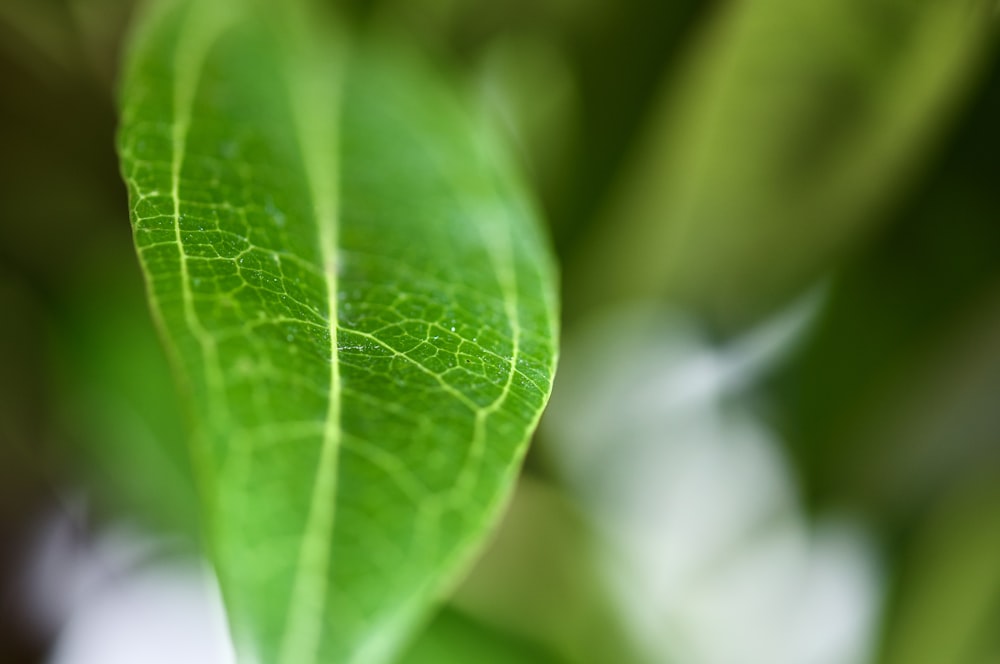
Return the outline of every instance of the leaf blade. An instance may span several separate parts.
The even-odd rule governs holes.
[[[345,49],[307,21],[249,4],[180,2],[149,16],[137,37],[124,90],[120,152],[132,203],[134,231],[154,310],[188,392],[210,542],[234,624],[269,661],[381,661],[391,654],[472,553],[502,502],[549,390],[555,359],[555,312],[552,269],[529,205],[498,150],[439,83],[382,44]]]

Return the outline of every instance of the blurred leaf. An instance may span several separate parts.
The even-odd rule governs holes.
[[[135,0],[64,0],[67,4],[81,46],[95,75],[110,89],[117,78],[122,37],[135,4]]]
[[[993,163],[1000,146],[995,117],[1000,109],[1000,60],[994,58],[993,72],[949,148],[909,202],[897,212],[895,225],[874,246],[843,266],[832,285],[829,303],[799,354],[774,380],[779,416],[812,503],[820,507],[850,503],[895,529],[903,527],[973,469],[1000,466],[1000,450],[995,443],[1000,420],[995,401],[1000,373],[1000,262],[1000,235]]]
[[[123,238],[121,220],[127,209],[115,158],[113,141],[115,116],[108,89],[97,86],[79,72],[48,70],[40,73],[32,63],[44,61],[29,54],[23,59],[6,58],[0,49],[0,144],[5,152],[0,167],[0,262],[45,297],[56,295],[67,283],[66,274],[75,271],[83,257]],[[67,121],[67,109],[72,109],[72,121]]]
[[[996,433],[1000,428],[1000,416],[995,407],[1000,380],[1000,280],[985,284],[979,296],[933,325],[893,329],[900,314],[876,316],[870,321],[871,343],[860,343],[852,349],[857,357],[838,369],[825,369],[841,351],[818,364],[813,354],[822,346],[818,343],[810,348],[805,361],[821,376],[829,376],[830,386],[802,388],[792,425],[800,457],[815,503],[849,503],[896,527],[919,515],[922,510],[978,466],[1000,467]],[[893,339],[897,344],[880,356],[865,360],[876,345]],[[813,401],[825,393],[829,400],[821,405]],[[821,345],[830,348],[828,339]]]
[[[994,35],[993,3],[982,0],[904,2],[896,0],[826,0],[808,3],[791,0],[731,2],[715,18],[692,53],[684,76],[665,94],[632,170],[625,172],[617,199],[567,278],[579,307],[616,298],[667,293],[731,326],[746,323],[822,273],[871,224],[909,176],[975,75]]]
[[[639,661],[639,657],[627,635],[601,577],[595,538],[575,506],[555,487],[524,473],[496,537],[452,597],[452,604],[481,623],[498,628],[501,632],[542,645],[563,662],[577,664],[629,663]]]
[[[5,0],[0,6],[0,33],[4,38],[0,40],[0,47],[45,78],[53,73],[52,67],[67,72],[79,71],[79,45],[72,30],[72,20],[64,2],[49,0]]]
[[[104,90],[109,89],[114,75],[120,39],[127,17],[133,5],[133,0],[5,0],[0,6],[0,50],[6,51],[8,56],[17,60],[40,79],[54,86],[61,84],[60,78],[71,77],[90,84],[99,83]]]
[[[549,206],[553,211],[557,244],[561,255],[570,256],[595,223],[599,223],[601,210],[616,178],[628,160],[629,153],[642,138],[642,124],[656,108],[651,108],[662,81],[674,75],[679,55],[688,44],[693,27],[716,6],[717,1],[689,0],[633,0],[629,2],[580,2],[591,9],[570,30],[566,29],[550,38],[558,43],[564,42],[573,66],[578,94],[578,128],[566,165],[567,175],[562,176],[573,185],[553,193]]]
[[[66,437],[77,446],[71,456],[83,460],[81,475],[105,507],[157,529],[196,536],[198,522],[193,480],[179,398],[164,352],[153,327],[133,263],[112,259],[125,257],[104,254],[105,265],[91,265],[66,295],[56,330],[58,363],[59,403]],[[102,293],[102,298],[94,299],[92,293]]]
[[[473,620],[454,610],[446,609],[440,613],[414,644],[399,660],[399,664],[435,664],[468,662],[478,664],[555,664],[559,662],[534,646],[510,637]]]
[[[515,120],[528,121],[518,128],[528,130],[523,146],[536,175],[539,195],[547,210],[560,254],[574,246],[583,229],[588,227],[632,141],[662,72],[686,40],[687,29],[714,3],[695,0],[633,0],[626,2],[600,0],[373,0],[379,19],[410,35],[416,34],[430,48],[462,65],[485,62],[486,78]]]
[[[556,48],[544,34],[499,37],[487,47],[480,67],[479,86],[485,107],[497,116],[498,123],[510,132],[526,162],[533,184],[543,198],[553,199],[565,195],[571,181],[574,141],[579,130],[577,89],[566,53]]]
[[[1000,528],[1000,477],[991,473],[967,480],[934,510],[914,542],[899,580],[898,608],[895,619],[888,626],[885,651],[880,661],[884,664],[980,664],[995,660],[983,657],[995,645],[997,621],[1000,616]]]
[[[136,33],[124,87],[120,151],[131,200],[135,238],[157,320],[179,371],[195,426],[194,453],[211,547],[239,645],[269,663],[378,662],[394,655],[431,605],[454,581],[498,514],[549,390],[555,355],[555,310],[552,269],[531,211],[488,127],[474,121],[414,55],[379,42],[354,44],[294,2],[270,6],[232,0],[209,4],[183,1],[156,5]]]

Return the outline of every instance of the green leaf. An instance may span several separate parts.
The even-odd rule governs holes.
[[[156,318],[175,363],[193,425],[193,452],[208,540],[240,649],[265,663],[382,662],[392,657],[469,561],[508,495],[520,460],[548,395],[555,362],[556,316],[553,269],[532,209],[492,133],[410,52],[379,40],[346,39],[325,16],[307,14],[295,3],[184,1],[154,4],[135,32],[123,88],[119,149],[130,196],[134,236]]]
[[[523,640],[480,622],[454,609],[446,608],[435,619],[400,659],[400,664],[439,664],[451,662],[474,662],[478,664],[563,664],[563,660],[557,658],[532,642]]]
[[[897,582],[897,594],[886,624],[881,664],[930,664],[940,662],[968,664],[998,661],[985,655],[996,647],[997,618],[1000,605],[1000,532],[996,527],[1000,513],[1000,478],[995,469],[984,464],[977,472],[969,473],[932,507],[907,544]]]

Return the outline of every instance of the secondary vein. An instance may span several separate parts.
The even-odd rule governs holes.
[[[175,67],[177,71],[173,93],[173,121],[171,127],[171,192],[174,239],[179,255],[179,267],[184,317],[187,325],[203,347],[211,345],[207,334],[194,308],[187,257],[181,226],[181,176],[186,157],[188,135],[190,127],[195,95],[207,55],[222,28],[217,22],[200,20],[202,16],[192,11],[186,20],[176,51]]]
[[[211,49],[229,25],[230,15],[216,7],[202,6],[190,11],[184,20],[175,53],[175,68],[177,72],[173,92],[173,120],[171,126],[170,190],[175,241],[178,252],[180,283],[185,323],[197,341],[202,354],[204,376],[210,397],[213,401],[213,412],[222,419],[228,419],[228,406],[226,402],[222,376],[215,340],[203,324],[194,306],[187,255],[181,224],[182,217],[181,178],[186,159],[188,139],[196,95],[206,60]],[[204,454],[204,450],[196,449],[195,453],[200,456]],[[203,472],[206,464],[201,462]]]

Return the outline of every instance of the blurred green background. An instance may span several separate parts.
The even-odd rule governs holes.
[[[772,458],[762,494],[780,485],[779,513],[808,542],[831,517],[849,523],[872,565],[866,591],[840,609],[866,620],[836,649],[775,613],[774,633],[807,646],[745,662],[931,664],[1000,662],[1000,195],[1000,61],[996,52],[998,8],[993,0],[630,0],[376,0],[340,4],[357,29],[378,24],[419,43],[511,134],[548,221],[563,271],[564,327],[568,342],[550,415],[529,456],[520,490],[501,529],[480,564],[408,657],[412,662],[727,662],[725,653],[702,644],[700,629],[725,642],[728,622],[679,597],[673,581],[653,582],[682,547],[731,560],[759,556],[786,572],[794,566],[741,536],[706,544],[714,504],[756,468],[738,454],[748,421]],[[180,412],[144,303],[114,151],[115,77],[132,3],[127,0],[0,0],[0,396],[0,662],[49,662],[68,609],[40,618],[31,580],[45,524],[58,515],[70,524],[70,548],[86,552],[111,524],[126,520],[150,532],[183,534],[187,549],[197,550]],[[682,469],[710,425],[719,449],[694,494],[677,488],[702,476]],[[644,438],[675,456],[644,464],[647,477],[612,475]],[[702,569],[734,604],[747,596],[719,565]],[[622,491],[645,480],[658,488],[633,504]],[[696,406],[666,407],[661,397],[676,393]],[[605,437],[588,448],[581,421]],[[699,527],[680,528],[672,514],[687,515]],[[580,388],[606,381],[606,394]],[[713,490],[712,475],[731,479]]]

